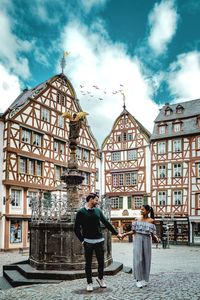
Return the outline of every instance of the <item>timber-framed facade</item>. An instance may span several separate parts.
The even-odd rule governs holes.
[[[8,109],[1,117],[1,122],[2,142],[1,149],[3,154],[1,167],[3,176],[2,181],[3,184],[1,194],[3,201],[1,206],[0,229],[2,237],[0,248],[6,250],[29,246],[29,224],[31,215],[30,200],[31,198],[42,192],[45,196],[52,192],[59,191],[61,186],[60,176],[67,167],[67,162],[69,158],[68,137],[69,131],[68,120],[61,117],[62,113],[68,111],[72,114],[82,110],[72,85],[64,74],[60,74],[53,77],[32,89],[28,90],[24,90]],[[85,121],[80,132],[79,144],[77,154],[79,168],[82,172],[85,178],[82,187],[81,194],[83,198],[89,191],[99,191],[99,180],[97,177],[99,165],[99,153],[97,143],[86,120]]]
[[[141,205],[148,202],[150,194],[150,133],[128,112],[125,107],[119,117],[115,121],[111,131],[102,144],[103,171],[102,186],[102,192],[110,199],[111,205],[111,218],[113,225],[121,230],[125,230],[130,226],[132,222],[139,214]]]
[[[155,121],[154,131],[151,137],[151,163],[152,167],[151,180],[152,205],[156,214],[157,224],[161,237],[163,233],[163,228],[167,228],[170,241],[177,243],[196,244],[200,244],[200,152],[200,100],[199,99],[176,104],[166,104],[161,110]]]

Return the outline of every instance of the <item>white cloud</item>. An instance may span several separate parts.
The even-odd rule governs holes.
[[[84,9],[87,13],[90,12],[91,9],[96,6],[97,8],[97,6],[101,6],[105,5],[105,3],[109,0],[81,0],[82,5]]]
[[[176,61],[170,65],[170,67],[168,79],[168,84],[171,92],[175,97],[180,98],[183,100],[194,99],[199,98],[200,96],[200,52],[192,51],[194,52],[185,53],[178,56]]]
[[[1,65],[0,66],[0,76],[1,80],[0,85],[0,112],[4,112],[9,106],[17,97],[20,93],[20,83],[18,77],[15,75],[9,74],[7,70]]]
[[[126,96],[126,106],[128,111],[134,116],[150,131],[153,126],[153,122],[157,113],[157,107],[150,99],[152,92],[148,81],[142,76],[142,67],[138,59],[130,56],[126,53],[126,49],[123,44],[116,43],[112,43],[106,35],[102,34],[103,30],[99,32],[93,31],[82,24],[73,22],[66,27],[62,35],[62,44],[66,50],[71,52],[67,59],[66,74],[70,78],[80,100],[82,108],[89,113],[89,122],[93,131],[99,142],[109,133],[115,120],[122,111],[123,102],[122,97],[119,93],[115,95],[112,93],[122,88]],[[82,95],[81,90],[83,90],[86,95]],[[98,99],[103,97],[103,101]],[[99,89],[92,86],[96,85]],[[84,88],[80,88],[82,84]],[[92,28],[99,28],[95,26]]]
[[[176,31],[177,27],[178,19],[178,15],[173,0],[164,0],[159,4],[156,3],[153,10],[150,14],[149,16],[150,34],[148,38],[148,43],[151,48],[155,53],[156,55],[160,55],[164,53],[167,49],[168,44],[169,44],[173,37]]]
[[[5,12],[1,11],[0,14],[0,34],[1,38],[0,49],[0,58],[7,67],[8,69],[13,70],[16,74],[25,79],[29,77],[30,75],[29,67],[27,58],[21,56],[22,53],[30,51],[32,47],[31,43],[27,41],[24,41],[16,37],[12,32],[11,24],[9,18]]]

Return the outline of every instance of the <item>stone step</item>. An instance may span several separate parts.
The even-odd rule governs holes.
[[[16,271],[26,278],[29,279],[60,280],[72,280],[81,278],[85,278],[85,270],[73,270],[67,271],[47,270],[38,270],[34,268],[27,262],[26,264],[21,264],[9,265],[3,266],[3,270],[6,271]],[[117,262],[113,262],[111,265],[105,268],[104,273],[106,275],[114,275],[120,271],[123,267],[122,263]],[[97,269],[92,269],[93,276],[97,276]]]
[[[0,290],[6,290],[12,288],[12,287],[8,281],[3,277],[0,277]]]
[[[33,279],[27,278],[25,277],[16,270],[4,270],[3,273],[4,276],[9,283],[14,287],[25,285],[39,284],[58,283],[61,281],[59,280],[41,279]]]

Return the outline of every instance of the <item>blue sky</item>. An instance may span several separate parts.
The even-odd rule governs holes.
[[[199,32],[200,24],[200,0],[56,0],[0,0],[0,111],[3,112],[14,100],[24,87],[30,88],[61,72],[60,61],[64,51],[69,51],[70,55],[66,59],[65,73],[72,82],[83,109],[89,113],[89,122],[93,132],[100,143],[109,132],[114,121],[121,112],[123,103],[123,92],[126,98],[127,109],[151,132],[153,125],[153,121],[158,113],[159,107],[167,102],[172,103],[200,98],[200,36]]]

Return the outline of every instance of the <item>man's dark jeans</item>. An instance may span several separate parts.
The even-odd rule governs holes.
[[[97,243],[93,244],[85,242],[84,241],[85,257],[86,262],[85,269],[86,275],[88,284],[92,283],[92,259],[93,251],[95,251],[96,256],[98,263],[98,278],[101,279],[103,278],[104,264],[104,242]]]

